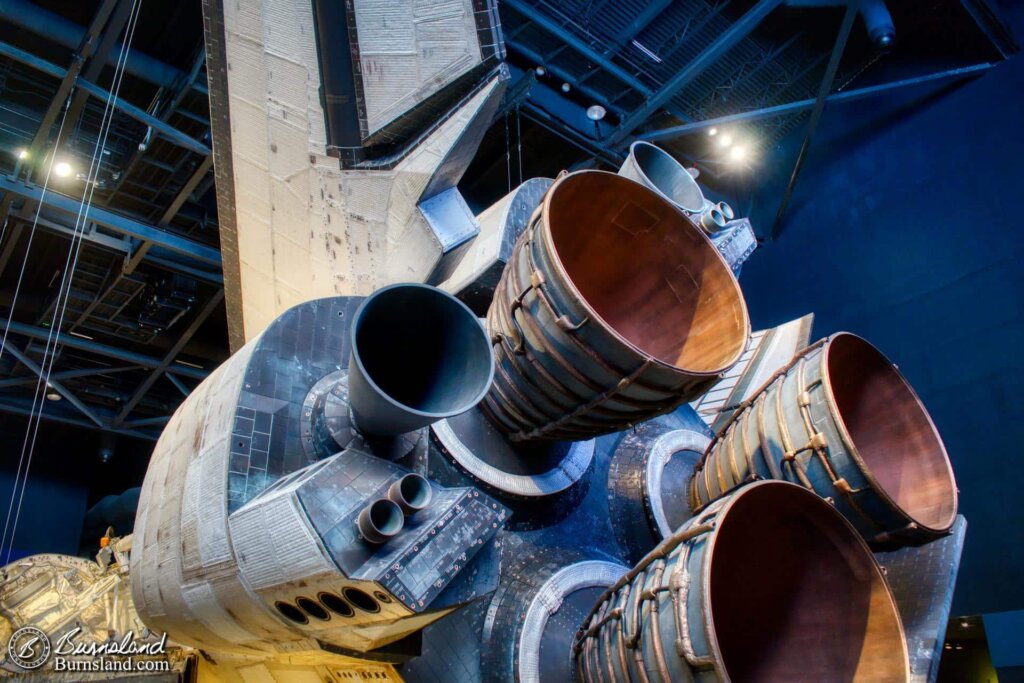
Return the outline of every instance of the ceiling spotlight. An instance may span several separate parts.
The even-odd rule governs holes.
[[[715,127],[713,127],[708,130],[708,135],[712,137],[713,137],[718,134],[718,129]]]
[[[67,161],[61,161],[56,163],[53,169],[54,173],[59,177],[65,178],[70,176],[72,173],[72,167]]]
[[[47,383],[47,391],[45,395],[48,400],[53,401],[60,401],[62,398],[61,394],[55,390],[51,384]]]
[[[546,73],[546,68],[541,65],[537,65],[534,70],[536,75],[539,76],[544,76]]]
[[[563,82],[561,86],[561,92],[566,93],[570,92],[571,88],[570,84],[567,82]]]
[[[724,148],[724,147],[728,147],[732,144],[733,140],[731,136],[727,134],[724,134],[719,137],[719,145]]]
[[[742,161],[746,158],[747,152],[746,148],[740,145],[737,145],[729,150],[729,157],[731,161],[738,162]]]
[[[17,158],[20,160],[24,160],[28,158],[29,154],[28,150],[24,148],[20,148],[17,153]]]
[[[602,120],[606,115],[606,110],[603,106],[594,104],[586,109],[586,114],[589,119],[596,122]]]

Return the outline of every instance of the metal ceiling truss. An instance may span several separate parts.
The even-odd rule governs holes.
[[[667,140],[706,131],[710,128],[739,123],[751,122],[805,112],[811,109],[816,101],[815,97],[782,104],[744,111],[734,114],[711,118],[649,132],[639,135],[638,139],[650,141]],[[952,80],[977,75],[993,67],[994,63],[986,62],[976,65],[951,69],[916,77],[845,91],[836,92],[825,98],[828,104],[852,101],[873,96],[908,87],[945,80]]]
[[[165,423],[170,415],[143,414],[129,419],[159,378],[166,377],[180,396],[172,402],[174,406],[191,391],[180,376],[202,380],[208,371],[178,362],[177,356],[223,300],[223,289],[219,288],[206,301],[162,358],[156,358],[99,343],[71,332],[55,332],[43,326],[34,326],[0,320],[0,328],[8,328],[9,336],[4,351],[32,373],[30,377],[16,375],[14,366],[8,377],[0,381],[0,389],[4,389],[4,398],[0,400],[0,411],[28,414],[32,405],[30,401],[10,395],[9,390],[47,380],[47,392],[55,392],[77,411],[78,417],[52,401],[43,403],[42,418],[153,440],[158,437],[158,431],[145,429]],[[88,403],[64,381],[136,372],[149,370],[128,396],[94,387],[85,387],[81,394],[110,398],[119,402],[118,411]],[[62,348],[78,350],[112,359],[128,365],[64,369],[53,367],[47,379],[43,366],[49,364],[56,367]],[[53,355],[49,359],[36,361],[30,355],[41,351],[32,341],[47,341]],[[16,342],[20,337],[28,340],[27,349],[23,351]]]
[[[191,111],[207,93],[202,78],[205,53],[200,42],[188,74],[131,49],[124,71],[158,87],[148,107],[140,107],[98,85],[106,65],[114,65],[123,48],[120,40],[131,17],[132,3],[127,0],[101,0],[88,27],[77,26],[61,16],[23,0],[10,0],[12,13],[4,18],[52,43],[71,48],[72,55],[66,68],[9,43],[0,42],[0,57],[4,57],[2,88],[13,74],[19,79],[14,87],[51,98],[41,111],[13,101],[4,108],[19,117],[16,128],[6,127],[5,132],[25,141],[26,158],[39,161],[54,153],[95,147],[102,105],[110,100],[115,110],[101,163],[107,175],[77,234],[73,227],[83,200],[49,188],[45,191],[33,178],[33,168],[19,161],[10,172],[0,171],[0,223],[7,222],[6,239],[0,249],[0,274],[8,266],[24,233],[33,227],[84,242],[70,285],[67,322],[61,330],[50,330],[56,299],[40,305],[33,324],[0,320],[0,328],[10,333],[2,364],[0,410],[28,416],[34,409],[30,391],[50,368],[47,392],[64,400],[43,401],[43,418],[153,440],[175,406],[208,371],[176,358],[223,299],[219,249],[181,234],[209,225],[204,209],[188,202],[211,189],[212,164],[208,119]],[[142,327],[128,306],[137,310],[155,272],[162,270],[217,285],[191,315],[191,320],[159,358],[94,340],[94,334],[136,346],[153,341],[162,328]],[[148,218],[124,213],[127,204]],[[145,263],[147,273],[134,274]],[[153,387],[164,376],[168,384]],[[21,121],[34,122],[31,131]],[[55,125],[63,115],[61,132]]]

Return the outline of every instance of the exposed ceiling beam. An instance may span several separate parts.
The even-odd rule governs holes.
[[[665,10],[672,4],[673,0],[650,0],[647,5],[630,23],[623,27],[604,50],[603,55],[607,57],[613,56],[628,42],[637,38],[639,34]]]
[[[99,355],[148,368],[158,368],[163,360],[157,358],[100,343],[64,333],[55,333],[56,343],[62,346]],[[7,329],[12,333],[39,340],[46,340],[51,337],[51,330],[13,321],[9,322],[0,317],[0,331]],[[172,366],[175,374],[202,380],[210,374],[207,370],[176,363]]]
[[[103,208],[90,206],[82,220],[95,222],[109,229],[142,241],[151,241],[154,245],[188,256],[204,263],[221,266],[220,252],[215,248],[201,244],[163,229]],[[55,192],[51,187],[47,189],[44,196],[42,188],[33,184],[7,176],[0,175],[0,192],[13,193],[61,212],[76,216],[82,204],[80,199]]]
[[[521,0],[503,0],[502,5],[513,9],[557,38],[574,49],[595,64],[600,66],[609,73],[645,96],[652,94],[651,88],[642,83],[637,77],[611,61],[573,33],[548,17],[543,11]]]
[[[691,83],[725,54],[753,32],[763,19],[782,3],[782,0],[759,0],[756,4],[726,30],[720,34],[716,40],[692,60],[640,106],[623,120],[620,124],[604,141],[610,146],[619,146],[654,113],[663,107],[684,88]]]
[[[46,141],[57,116],[65,105],[72,88],[81,71],[83,65],[92,55],[96,47],[96,40],[114,8],[118,0],[104,0],[96,12],[93,20],[83,37],[79,46],[55,94],[42,118],[35,135],[29,147],[29,159],[34,159]]]
[[[191,392],[189,388],[177,377],[172,373],[168,371],[165,371],[164,375],[186,398]]]
[[[131,365],[120,367],[105,367],[87,368],[54,372],[50,374],[51,381],[56,380],[72,379],[96,376],[102,376],[139,370],[140,366]],[[37,376],[26,376],[12,377],[0,381],[0,388],[4,388],[31,384],[37,382]]]
[[[5,345],[4,351],[10,354],[36,375],[39,381],[45,381],[48,386],[54,390],[97,426],[105,427],[106,423],[102,420],[98,416],[59,381],[52,376],[47,374],[42,368],[29,357],[21,352],[14,344]],[[44,397],[37,396],[36,401],[45,401],[46,390],[44,387]]]
[[[46,110],[27,149],[27,160],[36,160],[44,144],[48,140],[52,126],[63,107],[67,104],[67,100],[84,63],[92,54],[96,46],[96,40],[102,28],[106,23],[118,0],[104,0],[96,11],[92,23],[82,36],[77,49],[73,55],[70,64]],[[13,199],[12,195],[5,195],[0,202],[0,223],[6,222]],[[21,167],[21,158],[15,164],[15,175],[19,174]],[[0,274],[5,267],[7,259],[0,257]],[[21,227],[17,226],[17,234],[20,235]],[[18,240],[16,235],[12,244]]]
[[[145,418],[124,423],[124,426],[130,428],[148,426],[161,426],[169,422],[171,416],[156,416],[158,417]]]
[[[1006,59],[1018,52],[1019,48],[1014,39],[1012,31],[999,17],[998,10],[987,0],[961,0],[961,4],[974,20],[978,27],[982,31],[1002,57]]]
[[[611,111],[621,115],[625,112],[622,106],[612,103],[610,99],[603,94],[584,84],[573,75],[555,64],[547,63],[544,57],[524,44],[514,40],[505,40],[506,46],[536,64],[545,64],[545,68],[555,77],[567,83],[584,95]]]
[[[212,168],[213,164],[213,157],[211,153],[202,161],[179,191],[175,198],[164,212],[155,227],[164,228],[171,222],[187,199],[191,196],[194,190]],[[142,241],[131,256],[126,258],[123,270],[130,275],[146,256],[153,245],[152,241]]]
[[[152,441],[156,441],[159,437],[159,432],[146,432],[133,429],[119,428],[99,427],[89,420],[80,418],[75,411],[65,409],[51,402],[43,411],[41,415],[42,419],[80,427],[115,433],[121,435]],[[30,402],[10,398],[6,398],[0,402],[0,411],[23,416],[29,416],[39,414],[32,410]]]
[[[189,326],[183,331],[175,343],[165,355],[159,364],[137,388],[131,397],[124,405],[121,411],[114,419],[112,423],[113,427],[120,427],[139,401],[163,373],[168,369],[175,358],[206,320],[221,303],[224,297],[224,291],[222,287],[209,299],[205,305],[193,319]]]
[[[623,159],[621,155],[606,148],[598,141],[588,137],[577,131],[532,102],[528,100],[520,110],[523,116],[544,128],[590,155],[595,156],[610,165],[617,167],[622,163]]]
[[[646,133],[636,136],[638,140],[653,141],[672,139],[704,131],[710,128],[765,119],[802,112],[811,109],[817,101],[814,97],[793,102],[670,127]],[[834,93],[825,98],[828,104],[846,102],[881,94],[898,89],[943,80],[960,78],[975,75],[994,67],[997,64],[985,62],[980,64],[943,71],[931,74]]]
[[[76,84],[80,89],[105,102],[110,97],[116,109],[152,128],[157,133],[172,143],[205,156],[211,151],[208,146],[171,126],[138,107],[120,98],[113,98],[110,92],[91,82],[80,78]],[[0,55],[12,59],[58,79],[63,79],[67,72],[67,69],[51,63],[5,42],[0,42]]]
[[[783,218],[796,183],[804,163],[830,92],[855,20],[859,11],[859,2],[850,2],[847,6],[838,34],[835,41],[829,62],[819,87],[804,139],[800,149],[790,178],[776,214],[769,236],[769,241],[774,240],[780,232]]]
[[[1,0],[0,7],[6,21],[47,40],[74,50],[80,44],[86,29],[63,16],[45,9],[25,0]],[[128,52],[126,72],[144,81],[165,87],[171,87],[185,75],[181,71],[155,58],[133,49]],[[120,53],[121,45],[117,43],[116,50]]]
[[[96,82],[102,74],[104,67],[111,56],[114,47],[118,42],[118,38],[132,14],[134,4],[128,0],[113,0],[116,7],[104,30],[95,53],[85,66],[82,80]],[[77,123],[84,109],[89,95],[86,91],[80,89],[75,91],[68,107],[60,134],[54,146],[54,150],[63,150],[68,140],[76,129]],[[101,142],[97,138],[97,145]]]

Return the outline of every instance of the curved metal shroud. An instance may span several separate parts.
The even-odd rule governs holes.
[[[477,404],[488,390],[494,373],[494,363],[487,337],[477,318],[467,306],[442,290],[419,284],[398,284],[382,288],[364,300],[355,314],[351,327],[351,359],[349,363],[349,401],[356,428],[362,432],[375,435],[398,435],[426,426],[435,421],[465,412]]]
[[[648,142],[638,141],[631,144],[628,157],[619,169],[618,174],[635,181],[653,190],[684,212],[692,214],[701,214],[705,209],[705,199],[701,190],[693,176],[671,155],[657,146]]]
[[[638,426],[624,434],[613,453],[608,472],[607,493],[610,520],[618,545],[628,562],[636,563],[692,515],[687,493],[694,466],[710,443],[710,434],[690,428],[681,428],[661,417]]]
[[[908,656],[899,614],[883,575],[866,544],[844,518],[820,498],[795,485],[782,482],[756,482],[716,502],[681,527],[606,592],[584,622],[574,646],[578,674],[584,682],[711,681],[908,681]]]
[[[871,542],[920,542],[945,534],[955,519],[957,507],[956,485],[944,446],[922,403],[893,364],[865,340],[848,333],[839,333],[805,348],[786,366],[776,372],[752,398],[743,402],[717,435],[697,467],[690,485],[691,506],[696,510],[736,486],[754,479],[784,479],[804,486],[830,501]]]
[[[617,431],[671,410],[703,393],[740,357],[749,335],[749,319],[739,286],[721,255],[693,223],[654,191],[620,176],[598,171],[582,171],[559,178],[520,239],[499,285],[487,319],[497,363],[494,385],[481,407],[512,440],[575,440]]]

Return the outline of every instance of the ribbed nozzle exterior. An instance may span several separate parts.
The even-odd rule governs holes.
[[[701,508],[738,485],[757,479],[780,478],[804,485],[824,498],[832,498],[835,506],[870,542],[927,541],[945,534],[955,521],[958,504],[956,482],[946,449],[928,411],[896,366],[868,341],[842,331],[808,346],[737,410],[710,444],[690,481],[690,501],[693,509]],[[788,452],[771,446],[788,443]]]
[[[357,526],[360,534],[365,541],[374,544],[383,544],[400,532],[404,525],[404,515],[400,506],[393,501],[386,498],[379,498],[368,504],[359,514],[357,518]]]
[[[904,628],[893,595],[871,550],[840,513],[813,492],[787,482],[759,481],[737,489],[682,525],[602,595],[582,625],[574,645],[577,676],[582,682],[646,680],[647,671],[660,671],[659,681],[882,681],[901,683],[911,680]],[[666,608],[660,611],[644,605],[650,594]]]
[[[620,430],[669,411],[705,392],[738,360],[747,344],[750,330],[747,310],[738,284],[727,263],[700,228],[659,193],[619,175],[598,171],[581,171],[560,177],[551,188],[516,246],[497,287],[487,320],[497,366],[493,385],[481,408],[512,441],[579,440]]]
[[[372,435],[396,435],[416,430],[438,420],[460,414],[474,407],[485,395],[493,379],[494,363],[488,338],[477,318],[465,304],[437,288],[419,284],[399,284],[382,288],[371,295],[360,305],[351,324],[351,353],[348,378],[350,407],[355,426],[361,432]]]
[[[388,488],[387,498],[397,504],[405,515],[411,515],[427,507],[432,499],[432,489],[428,480],[419,474],[411,473],[405,475]]]

